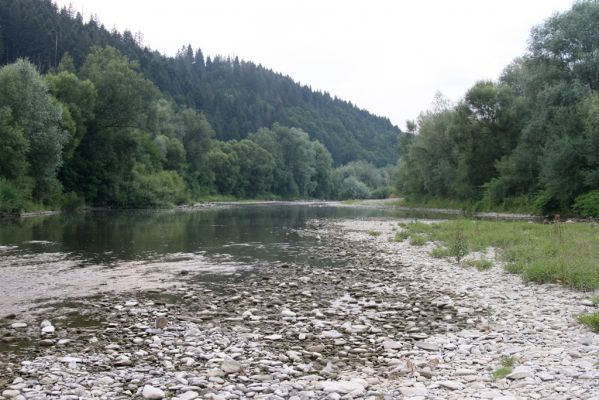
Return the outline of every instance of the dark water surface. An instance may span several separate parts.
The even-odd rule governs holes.
[[[20,222],[0,224],[0,254],[62,253],[68,258],[78,260],[80,266],[163,259],[175,262],[180,254],[202,254],[211,258],[237,262],[293,262],[300,263],[317,256],[311,249],[323,243],[312,236],[301,235],[297,231],[305,228],[308,221],[316,219],[337,219],[379,217],[407,217],[406,212],[394,212],[389,210],[302,204],[292,204],[276,205],[266,204],[262,205],[247,205],[191,211],[108,211],[58,215],[29,219]]]

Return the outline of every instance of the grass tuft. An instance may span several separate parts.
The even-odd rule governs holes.
[[[499,380],[504,378],[511,373],[517,361],[516,357],[503,357],[501,360],[501,367],[495,370],[492,374],[493,380]]]
[[[595,313],[585,314],[578,317],[579,321],[584,324],[589,326],[595,333],[599,333],[599,312],[593,312]]]
[[[492,261],[487,259],[476,259],[474,260],[468,260],[464,261],[464,265],[478,269],[480,271],[484,271],[490,269],[493,265]]]
[[[368,234],[373,237],[377,237],[381,235],[382,233],[383,232],[373,230],[369,230],[371,231],[368,231]]]
[[[411,235],[410,242],[411,245],[416,246],[422,246],[426,244],[427,242],[427,240],[425,236],[423,235],[413,234],[415,235]]]
[[[431,256],[435,258],[447,258],[451,256],[451,254],[448,248],[441,246],[437,246],[439,247],[434,248],[430,253]]]
[[[408,239],[410,235],[408,231],[404,230],[400,232],[398,232],[395,236],[395,241],[398,242],[402,242],[407,239]]]

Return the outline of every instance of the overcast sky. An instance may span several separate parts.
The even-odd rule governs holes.
[[[183,45],[190,44],[195,48],[200,47],[205,55],[230,55],[258,63],[289,76],[295,80],[349,101],[376,114],[388,117],[403,129],[407,119],[415,119],[422,110],[428,108],[437,90],[453,100],[458,100],[472,84],[481,79],[496,79],[507,64],[524,53],[531,28],[552,15],[570,8],[573,0],[408,0],[196,0],[54,0],[61,6],[70,4],[87,19],[93,12],[108,29],[141,31],[146,46],[172,56]]]

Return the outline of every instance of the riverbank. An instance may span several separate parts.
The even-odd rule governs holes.
[[[345,398],[551,399],[597,399],[599,372],[594,364],[599,360],[599,337],[577,322],[575,316],[595,309],[588,296],[556,285],[524,285],[518,276],[506,274],[499,265],[482,272],[430,257],[431,245],[416,247],[406,242],[391,241],[400,228],[396,221],[370,220],[313,220],[309,227],[297,233],[322,239],[314,246],[313,253],[336,261],[338,266],[323,268],[308,264],[271,264],[245,276],[224,275],[220,281],[202,282],[193,272],[173,277],[174,286],[152,291],[144,290],[79,299],[77,305],[60,306],[21,324],[21,315],[2,321],[1,336],[38,343],[22,353],[12,352],[0,362],[4,381],[0,381],[1,392],[5,398],[99,398],[122,399],[134,397],[191,399],[268,398]],[[506,378],[494,380],[492,375],[508,357],[516,364]],[[54,328],[42,334],[41,319],[48,319]]]

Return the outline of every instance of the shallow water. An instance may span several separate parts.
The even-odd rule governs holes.
[[[267,265],[293,264],[319,266],[334,266],[340,264],[324,255],[328,239],[304,234],[305,229],[324,220],[379,217],[406,217],[406,213],[389,210],[305,203],[297,204],[279,204],[244,205],[187,211],[109,211],[47,216],[0,224],[0,292],[5,293],[0,299],[0,316],[24,311],[31,308],[32,304],[109,292],[143,291],[175,284],[184,274],[187,279],[215,284],[244,280],[248,273]]]
[[[15,223],[0,224],[0,255],[17,254],[22,256],[43,255],[62,256],[69,260],[75,260],[79,266],[103,264],[108,265],[131,261],[182,261],[194,254],[202,254],[218,261],[224,260],[239,262],[303,262],[314,255],[311,250],[319,242],[313,237],[301,235],[296,231],[305,228],[307,222],[314,219],[379,217],[383,216],[398,217],[406,214],[386,210],[345,207],[298,205],[286,205],[256,205],[209,209],[186,212],[160,211],[121,211],[95,212],[34,218]]]

